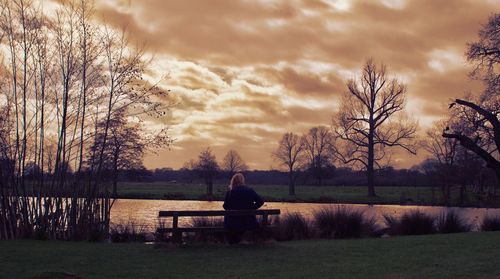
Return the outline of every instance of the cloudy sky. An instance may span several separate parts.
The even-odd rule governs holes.
[[[500,0],[215,0],[102,0],[97,2],[100,16],[108,23],[117,27],[126,27],[133,39],[144,43],[154,59],[152,77],[159,78],[166,76],[160,84],[171,90],[173,99],[177,104],[170,113],[171,134],[176,140],[169,150],[160,150],[157,155],[147,155],[146,163],[147,168],[166,167],[180,168],[189,158],[195,158],[203,148],[210,146],[220,160],[229,149],[236,149],[252,169],[266,169],[277,166],[270,157],[271,151],[276,148],[281,135],[287,131],[302,133],[316,125],[330,125],[332,115],[337,108],[340,97],[346,90],[345,81],[356,76],[365,60],[372,56],[376,62],[386,64],[390,73],[406,83],[408,87],[407,112],[420,121],[420,133],[445,114],[450,98],[462,96],[466,92],[480,90],[480,84],[469,79],[467,74],[470,69],[464,59],[466,43],[477,39],[477,32],[491,14],[500,10]],[[397,151],[392,163],[397,167],[407,167],[419,162],[424,155],[412,156]]]

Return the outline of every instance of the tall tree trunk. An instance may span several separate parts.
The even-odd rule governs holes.
[[[207,194],[208,196],[212,196],[213,194],[213,182],[211,178],[208,182],[207,187]]]
[[[117,190],[118,172],[118,165],[119,153],[119,149],[120,148],[116,147],[113,160],[113,182],[112,197],[115,198],[117,197]]]
[[[291,167],[289,170],[289,195],[290,195],[294,196],[295,194],[295,189],[293,175],[293,170]]]
[[[369,132],[368,155],[367,170],[368,190],[368,196],[370,197],[374,197],[376,196],[374,186],[374,145],[373,132]]]

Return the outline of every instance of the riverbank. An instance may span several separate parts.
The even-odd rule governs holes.
[[[367,197],[367,188],[363,186],[310,186],[296,185],[296,196],[288,196],[288,187],[284,185],[251,185],[268,202],[297,202],[320,203],[377,204],[416,205],[443,205],[440,190],[435,188],[433,193],[432,187],[407,187],[385,186],[376,187],[377,197]],[[157,199],[180,200],[223,200],[228,185],[214,185],[213,197],[206,197],[206,186],[202,184],[187,184],[162,182],[142,183],[123,182],[118,185],[118,197],[124,199]],[[453,189],[450,206],[500,208],[500,196],[489,198],[468,193],[461,204],[458,189]]]
[[[35,241],[30,240],[8,241],[0,241],[0,273],[2,278],[223,278],[302,278],[312,276],[318,278],[498,278],[500,274],[500,232],[481,232],[456,234],[398,237],[382,239],[321,240],[283,242],[261,246],[254,245],[231,247],[213,244],[178,248],[139,244],[118,244],[78,242]]]

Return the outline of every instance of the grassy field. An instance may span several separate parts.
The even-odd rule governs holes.
[[[434,199],[432,197],[432,189],[429,187],[376,187],[377,197],[371,198],[367,197],[367,188],[362,186],[296,186],[296,196],[292,197],[288,195],[288,187],[285,185],[251,185],[267,201],[323,202],[353,203],[394,204],[439,204],[441,200],[440,190],[436,189]],[[127,182],[119,184],[118,189],[119,198],[128,198],[165,199],[189,199],[191,200],[206,199],[206,186],[202,184],[188,184],[159,182],[149,183],[134,183]],[[496,201],[491,202],[478,201],[476,197],[469,195],[468,202],[464,205],[481,206],[500,206],[500,197],[496,197]],[[223,199],[228,185],[214,185],[214,199],[219,200]],[[458,191],[453,191],[452,200],[452,204],[458,204]]]
[[[500,271],[500,232],[475,233],[398,237],[382,239],[328,240],[314,240],[276,243],[263,246],[254,245],[231,247],[220,245],[189,246],[180,248],[155,247],[151,245],[137,244],[110,244],[79,242],[21,241],[0,241],[0,278],[67,278],[59,274],[65,273],[72,278],[303,278],[307,277],[316,278],[499,278]]]

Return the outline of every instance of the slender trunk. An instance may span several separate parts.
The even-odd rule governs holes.
[[[213,194],[213,179],[211,178],[207,178],[206,185],[207,183],[207,196],[211,197]]]
[[[368,142],[369,140],[368,147],[368,159],[367,170],[368,190],[368,196],[370,197],[374,197],[376,196],[374,186],[374,147],[373,132],[370,132]]]
[[[115,147],[115,149],[113,161],[113,182],[112,197],[115,198],[117,197],[117,189],[118,171],[118,164],[119,152],[119,148],[117,147]]]
[[[294,176],[293,169],[294,168],[290,168],[289,171],[289,195],[290,195],[294,196],[295,194],[295,190],[294,179],[293,174]]]

